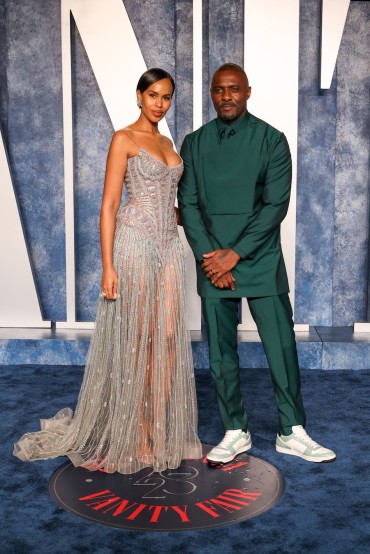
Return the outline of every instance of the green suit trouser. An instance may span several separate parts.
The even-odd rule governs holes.
[[[305,413],[301,395],[300,376],[292,316],[292,310],[288,294],[266,297],[248,298],[249,307],[259,333],[270,369],[279,419],[279,432],[285,435],[291,434],[293,425],[305,425]],[[248,429],[248,415],[245,409],[241,392],[239,361],[237,350],[237,342],[238,308],[241,298],[202,298],[202,304],[208,337],[211,371],[215,385],[218,406],[225,430]]]

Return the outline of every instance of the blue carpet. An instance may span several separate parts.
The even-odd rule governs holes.
[[[370,428],[370,371],[302,371],[303,394],[308,418],[307,430],[314,438],[337,452],[337,461],[330,464],[311,464],[303,460],[278,454],[274,448],[277,419],[269,373],[260,369],[242,370],[242,386],[251,417],[250,427],[253,439],[251,454],[269,461],[284,473],[287,490],[278,504],[258,517],[238,524],[204,531],[181,533],[150,533],[113,529],[77,518],[58,507],[48,495],[48,480],[53,471],[64,462],[65,458],[43,462],[23,463],[12,456],[12,445],[24,432],[38,429],[38,419],[52,416],[62,407],[75,405],[83,369],[72,366],[0,366],[1,440],[5,453],[2,464],[0,515],[1,527],[0,534],[1,552],[8,554],[61,554],[166,553],[234,554],[249,551],[258,554],[345,554],[366,554],[370,552],[369,510],[370,506],[369,464]],[[223,434],[216,408],[213,388],[208,370],[199,370],[196,375],[199,411],[199,433],[203,443],[215,444]]]

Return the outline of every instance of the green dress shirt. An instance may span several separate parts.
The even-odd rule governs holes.
[[[178,200],[184,230],[197,262],[197,279],[198,293],[203,297],[269,296],[288,292],[289,288],[280,239],[280,225],[288,210],[291,185],[291,158],[288,144],[283,133],[248,112],[230,126],[217,118],[185,137],[181,150],[181,156],[184,162],[184,173],[179,183]],[[221,248],[232,248],[242,258],[232,271],[236,281],[236,291],[220,289],[214,286],[205,275],[201,265],[204,253]]]

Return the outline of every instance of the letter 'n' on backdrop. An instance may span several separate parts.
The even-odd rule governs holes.
[[[71,61],[71,15],[73,16],[113,126],[114,130],[122,128],[137,117],[136,99],[135,94],[138,78],[147,68],[122,0],[61,0],[62,33],[63,104],[64,148],[66,235],[66,261],[67,321],[57,323],[58,328],[89,328],[94,326],[92,322],[76,322],[75,261],[74,210],[73,159],[72,96]],[[161,132],[170,137],[170,132],[166,122],[161,121]]]

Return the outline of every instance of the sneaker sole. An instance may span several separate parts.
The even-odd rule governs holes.
[[[239,454],[246,452],[252,448],[252,444],[251,444],[244,447],[240,447],[236,452],[236,453],[229,457],[224,459],[221,461],[212,459],[207,456],[207,461],[213,464],[221,465],[229,462],[235,459],[235,457]]]
[[[281,453],[294,456],[299,457],[307,461],[318,463],[327,463],[332,462],[336,460],[336,456],[335,456],[331,458],[319,459],[316,457],[309,456],[299,452],[288,449],[286,449],[277,445],[276,446],[276,451],[277,451]]]

